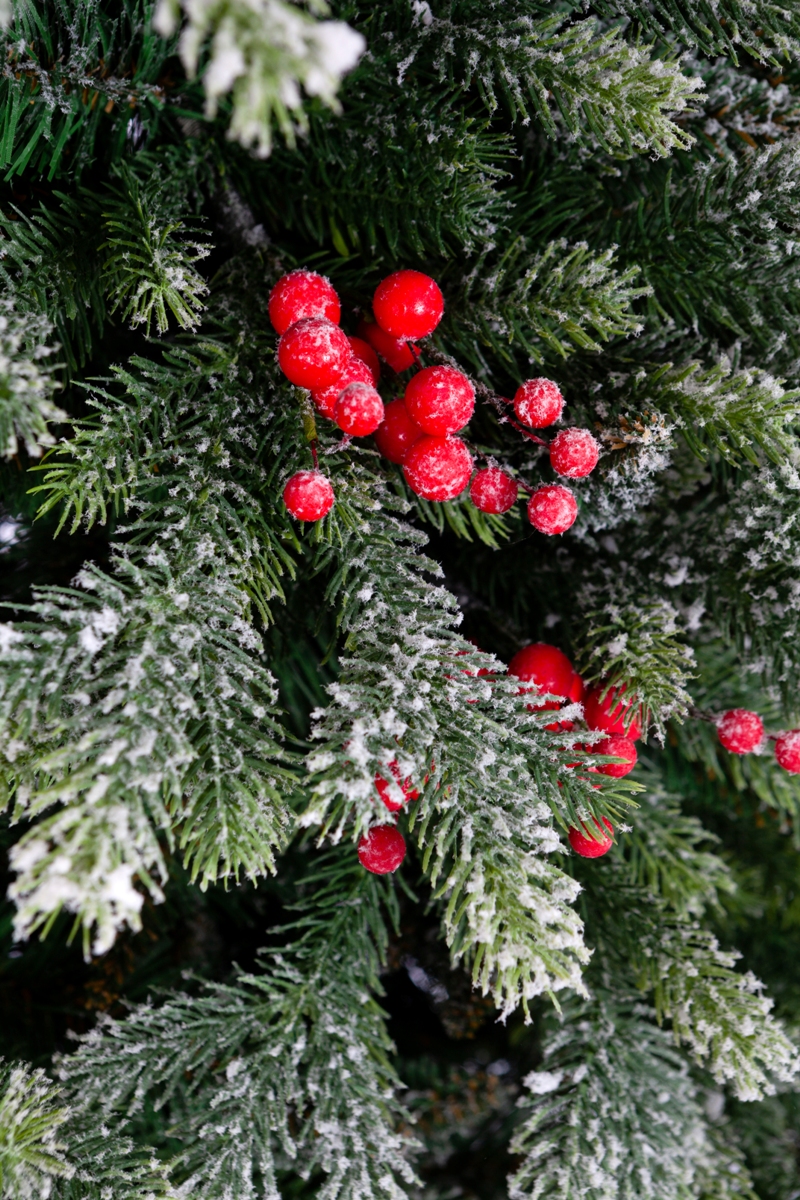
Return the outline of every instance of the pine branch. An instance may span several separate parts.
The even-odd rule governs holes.
[[[63,1097],[59,1088],[53,1085],[42,1070],[32,1070],[25,1064],[13,1066],[0,1061],[0,1196],[28,1200],[47,1194],[53,1178],[71,1178],[75,1169],[64,1156],[63,1127],[68,1117],[68,1109],[57,1105]]]
[[[66,415],[53,402],[53,396],[58,384],[40,364],[53,353],[53,349],[45,344],[53,329],[47,320],[19,314],[10,298],[0,303],[0,456],[10,458],[16,455],[21,444],[32,458],[40,456],[45,448],[56,440],[48,428],[48,422],[66,420]]]
[[[726,54],[737,64],[740,48],[761,62],[769,61],[777,63],[783,57],[796,55],[800,38],[800,13],[794,3],[777,4],[769,0],[757,0],[752,4],[744,4],[737,0],[724,0],[720,4],[691,3],[686,0],[657,0],[650,4],[643,4],[638,0],[599,0],[594,6],[604,17],[615,18],[622,12],[637,22],[647,36],[660,39],[665,33],[672,34],[682,43],[697,47],[708,56]]]

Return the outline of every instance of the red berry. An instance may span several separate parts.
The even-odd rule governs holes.
[[[358,843],[357,851],[359,860],[365,869],[376,874],[387,874],[396,871],[405,858],[406,844],[402,835],[394,825],[374,826]]]
[[[579,478],[589,475],[597,464],[599,457],[599,445],[590,432],[583,429],[572,428],[560,431],[550,445],[550,461],[555,471],[560,475],[572,478]]]
[[[427,337],[439,325],[444,309],[444,301],[441,291],[433,279],[415,270],[400,270],[387,277],[377,287],[373,300],[373,310],[376,320],[383,330],[396,338],[409,339]]]
[[[775,742],[775,757],[780,766],[790,773],[800,773],[800,729],[795,729],[782,734]]]
[[[380,378],[380,362],[374,348],[367,342],[358,336],[347,336],[354,358],[359,360],[366,364],[370,371],[373,385],[377,385]]]
[[[557,535],[566,532],[575,522],[578,511],[577,501],[571,490],[561,485],[545,485],[536,489],[530,497],[527,507],[529,521],[538,531],[548,535]]]
[[[409,416],[403,398],[398,398],[385,406],[384,420],[375,433],[375,440],[381,454],[390,461],[397,464],[402,464],[410,447],[423,437],[422,431]]]
[[[619,757],[626,761],[619,763],[598,764],[595,768],[589,768],[608,776],[621,779],[632,771],[636,764],[638,756],[635,744],[629,737],[614,736],[602,740],[584,748],[590,753]]]
[[[470,500],[480,511],[491,514],[501,514],[510,510],[516,501],[518,492],[518,486],[515,480],[499,468],[489,467],[477,471],[470,487]]]
[[[424,436],[409,449],[403,464],[403,472],[410,489],[427,500],[442,501],[453,499],[463,491],[469,482],[472,471],[472,458],[465,444],[457,438]]]
[[[315,272],[299,269],[281,277],[271,291],[268,307],[270,320],[277,333],[281,335],[299,320],[309,318],[324,318],[338,325],[341,314],[340,303],[337,294],[328,280]]]
[[[336,402],[344,389],[352,383],[362,383],[372,387],[373,383],[372,376],[367,364],[353,357],[348,364],[341,378],[329,387],[311,392],[311,396],[316,408],[321,415],[331,419],[334,418]]]
[[[475,393],[473,385],[463,373],[449,366],[433,366],[422,369],[410,381],[406,388],[404,400],[409,414],[425,433],[436,436],[446,436],[464,428],[473,414]]]
[[[568,658],[557,648],[548,644],[538,643],[525,647],[514,656],[508,666],[508,674],[536,685],[535,689],[520,689],[520,693],[535,691],[561,697],[568,702],[582,702],[584,695],[584,683]],[[557,710],[562,706],[558,699],[527,705],[528,711]],[[572,722],[556,722],[544,727],[549,730],[572,729]]]
[[[350,346],[346,336],[341,329],[330,321],[322,318],[306,318],[297,322],[282,334],[278,347],[278,360],[282,371],[293,384],[313,391],[329,387],[340,379],[352,358]]]
[[[290,514],[300,521],[317,521],[326,515],[333,506],[335,498],[333,489],[328,479],[319,470],[306,470],[295,473],[286,483],[283,494],[284,503]]]
[[[336,403],[335,412],[335,421],[345,433],[358,437],[365,436],[373,433],[377,430],[384,418],[384,406],[380,395],[370,384],[356,382],[348,385],[341,393]]]
[[[387,764],[395,782],[394,789],[385,778],[376,773],[374,780],[376,788],[383,802],[389,811],[393,812],[401,810],[404,803],[414,801],[419,798],[419,791],[414,787],[410,777],[401,781],[399,765],[395,759]],[[401,801],[396,798],[398,790],[402,793],[403,800]]]
[[[395,372],[400,373],[411,367],[417,361],[414,352],[417,348],[403,339],[396,338],[387,333],[375,322],[369,322],[362,320],[359,324],[357,332],[387,363]]]
[[[610,687],[604,696],[605,685],[598,686],[590,690],[584,703],[584,716],[589,728],[615,735],[619,735],[635,741],[641,736],[641,711],[632,700],[626,704],[621,698],[626,689],[624,683],[620,688]]]
[[[755,750],[763,739],[764,730],[761,718],[754,712],[743,709],[725,711],[717,723],[719,740],[726,749],[737,754],[744,754]]]
[[[519,420],[532,428],[543,428],[551,425],[561,417],[564,405],[564,400],[559,388],[553,381],[543,378],[539,378],[527,381],[520,386],[514,397],[514,409]]]
[[[594,823],[601,835],[600,840],[596,840],[589,833],[586,825],[581,821],[583,832],[574,827],[569,828],[568,839],[573,850],[582,857],[595,858],[605,855],[613,844],[612,838],[603,832],[599,823],[595,818]],[[609,834],[613,834],[613,827],[606,818],[601,818]]]

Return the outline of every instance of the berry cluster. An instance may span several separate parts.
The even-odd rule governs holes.
[[[435,280],[415,270],[399,270],[380,283],[373,297],[374,320],[361,320],[355,337],[348,337],[339,326],[342,305],[328,280],[309,270],[296,270],[280,278],[270,296],[269,317],[279,337],[278,362],[290,382],[308,390],[319,414],[335,421],[348,439],[374,434],[379,453],[400,467],[412,492],[429,501],[443,502],[460,496],[468,486],[471,503],[487,514],[505,514],[516,504],[520,487],[528,493],[528,518],[536,530],[551,535],[564,533],[575,521],[579,507],[572,491],[559,483],[530,488],[490,461],[475,472],[474,456],[461,434],[475,409],[476,387],[464,372],[449,364],[420,366],[421,351],[412,339],[427,338],[437,327],[445,310],[442,294]],[[488,393],[488,399],[505,421],[535,443],[548,444],[531,431],[551,426],[563,416],[564,400],[556,383],[544,378],[525,381],[513,398],[514,419],[506,411],[510,403]],[[319,520],[329,512],[335,500],[333,488],[318,468],[313,444],[314,469],[295,473],[286,484],[283,500],[292,516],[305,521]],[[599,444],[588,430],[571,428],[559,432],[548,446],[550,462],[556,474],[571,480],[589,475],[599,460]],[[402,395],[385,405],[377,389],[381,357],[396,374],[417,366]]]
[[[773,741],[775,757],[779,765],[789,773],[800,773],[800,729],[789,730],[776,735],[765,734],[763,723],[759,715],[752,711],[744,709],[735,709],[724,712],[720,717],[710,718],[716,725],[720,743],[730,752],[741,755],[759,750],[769,741]]]

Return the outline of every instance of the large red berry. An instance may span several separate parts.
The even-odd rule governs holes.
[[[561,417],[564,405],[564,400],[559,388],[553,381],[542,377],[524,382],[518,389],[514,397],[514,409],[519,420],[532,428],[543,428],[551,425]]]
[[[353,383],[362,383],[372,387],[373,381],[368,365],[364,362],[354,357],[349,362],[341,378],[329,387],[311,392],[311,396],[316,408],[321,415],[331,419],[334,418],[336,402],[344,389]]]
[[[384,418],[384,405],[379,394],[371,384],[356,382],[348,385],[341,393],[336,403],[334,416],[337,424],[347,434],[357,437],[366,436],[373,433],[377,430]]]
[[[406,845],[403,836],[395,826],[391,825],[374,826],[358,843],[357,851],[359,860],[365,869],[376,874],[387,874],[396,871],[403,861],[406,853]]]
[[[795,729],[782,734],[775,742],[775,757],[780,766],[790,773],[800,773],[800,729]]]
[[[406,269],[393,273],[379,284],[373,297],[373,310],[376,320],[383,330],[396,338],[409,339],[426,337],[437,327],[443,314],[444,304],[442,293],[434,280],[421,272]]]
[[[487,467],[477,472],[470,486],[470,500],[480,511],[491,514],[501,514],[510,510],[516,501],[518,492],[517,481],[500,469],[495,467]]]
[[[324,318],[338,324],[341,314],[339,298],[328,280],[315,272],[299,269],[281,277],[271,291],[268,307],[270,320],[277,333],[281,335],[299,320],[309,318]]]
[[[597,765],[594,770],[605,775],[616,778],[623,778],[634,769],[638,756],[635,743],[629,738],[618,736],[612,736],[591,745],[586,745],[586,750],[590,753],[607,756],[614,756],[625,760],[619,763],[609,763]]]
[[[405,802],[411,802],[419,799],[419,792],[414,786],[410,777],[402,781],[398,761],[393,760],[387,765],[395,783],[392,784],[376,772],[374,780],[377,791],[388,810],[392,812],[399,811],[403,806]]]
[[[351,348],[344,332],[330,321],[322,318],[307,318],[296,322],[281,336],[278,348],[278,361],[283,372],[293,384],[314,391],[329,387],[340,379],[352,358]]]
[[[424,368],[415,375],[407,385],[404,398],[408,412],[425,433],[436,436],[446,436],[463,428],[473,415],[475,393],[473,385],[463,373],[447,365]]]
[[[725,711],[717,723],[719,740],[726,749],[737,754],[749,753],[756,749],[762,741],[764,732],[763,722],[757,713],[743,709]]]
[[[539,692],[576,701],[582,700],[584,691],[583,681],[565,654],[557,647],[544,643],[536,643],[523,648],[512,657],[508,667],[508,674],[525,682],[531,682],[536,685],[535,689],[523,689],[523,691],[535,690]],[[557,701],[551,701],[538,707],[558,707]]]
[[[317,521],[326,515],[333,506],[335,498],[333,489],[328,479],[319,470],[303,470],[292,476],[286,483],[283,494],[284,502],[289,513],[297,519],[304,521]]]
[[[561,485],[544,485],[535,490],[528,501],[527,510],[530,523],[540,532],[549,535],[558,535],[567,531],[574,523],[577,517],[578,509],[577,501],[572,491]]]
[[[599,840],[591,836],[585,824],[581,822],[583,832],[572,826],[568,832],[568,839],[573,850],[582,857],[595,858],[602,856],[607,853],[613,843],[612,837],[607,835],[613,833],[613,827],[606,818],[602,818],[603,823],[608,831],[608,834],[604,833],[598,821],[595,818],[594,822],[600,834]]]
[[[374,349],[368,342],[357,336],[347,336],[355,359],[360,360],[368,367],[372,376],[372,383],[377,386],[380,378],[380,361]]]
[[[440,502],[455,498],[463,491],[469,482],[473,467],[472,458],[465,444],[457,438],[424,436],[409,449],[403,464],[403,472],[410,489],[425,499]]]
[[[589,728],[615,735],[623,736],[635,741],[641,736],[641,708],[632,701],[626,703],[622,698],[626,689],[624,683],[620,688],[611,687],[606,692],[606,685],[600,685],[590,690],[584,702],[584,716]]]
[[[369,322],[362,320],[359,324],[357,331],[359,337],[364,339],[384,360],[395,372],[400,373],[411,367],[417,361],[415,353],[417,347],[403,339],[396,338],[387,333],[375,322]]]
[[[599,457],[599,445],[590,432],[583,429],[571,428],[559,432],[550,445],[550,460],[554,470],[560,475],[571,478],[579,478],[589,475],[597,464]]]
[[[381,454],[391,462],[402,465],[409,449],[424,436],[422,431],[411,418],[408,413],[403,399],[399,398],[386,405],[384,419],[375,433],[375,440]]]

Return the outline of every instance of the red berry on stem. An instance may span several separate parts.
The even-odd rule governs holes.
[[[573,850],[582,857],[595,858],[602,856],[607,853],[613,843],[612,837],[604,833],[598,821],[595,818],[594,823],[601,835],[600,840],[593,838],[589,833],[586,825],[581,821],[583,832],[574,827],[569,828],[568,839]],[[613,827],[606,818],[601,818],[609,834],[613,834]]]
[[[449,366],[433,366],[422,369],[407,384],[404,398],[409,414],[425,433],[436,436],[446,436],[463,428],[473,415],[475,393],[473,385],[463,373]]]
[[[333,506],[335,498],[333,489],[328,479],[319,470],[303,470],[292,476],[285,485],[283,495],[284,502],[289,513],[298,520],[307,521],[317,521],[326,515]]]
[[[403,464],[403,473],[411,490],[425,499],[439,502],[453,499],[463,491],[469,482],[473,467],[472,458],[465,444],[457,438],[424,436],[409,449]]]
[[[360,337],[354,336],[347,336],[354,358],[363,362],[368,368],[371,374],[373,386],[378,384],[380,377],[380,362],[376,353],[371,345]]]
[[[636,764],[638,756],[635,744],[629,737],[614,736],[605,739],[586,747],[587,752],[602,755],[620,757],[625,762],[600,764],[593,769],[598,772],[614,778],[623,778],[632,771]]]
[[[417,361],[414,352],[417,348],[403,339],[393,337],[387,333],[375,322],[369,322],[362,320],[359,324],[357,332],[387,363],[395,372],[400,373],[410,368]]]
[[[335,421],[344,432],[356,437],[366,436],[373,433],[377,430],[384,418],[384,405],[378,392],[369,384],[358,382],[348,385],[341,393],[336,403],[335,414]]]
[[[341,314],[339,298],[329,281],[324,277],[312,271],[298,269],[281,277],[273,288],[269,298],[268,309],[271,322],[277,333],[281,335],[299,320],[309,318],[324,318],[338,325]]]
[[[331,419],[334,417],[336,403],[343,390],[352,383],[362,383],[372,387],[373,383],[372,376],[367,364],[353,357],[348,364],[341,378],[329,387],[311,392],[311,396],[316,408],[321,415]]]
[[[762,721],[757,713],[743,709],[735,709],[725,712],[717,722],[719,740],[726,749],[737,754],[743,754],[751,752],[757,748],[763,739],[764,730]]]
[[[278,360],[282,371],[293,384],[313,391],[329,387],[340,379],[352,358],[351,348],[344,332],[330,321],[322,318],[308,318],[296,322],[281,336],[278,348]]]
[[[396,871],[405,858],[406,844],[402,835],[394,825],[374,826],[367,834],[360,839],[357,850],[359,860],[365,869],[376,874],[387,874]]]
[[[551,536],[564,533],[573,525],[577,517],[578,509],[577,501],[572,491],[561,485],[545,485],[535,489],[528,502],[527,509],[529,521],[538,531]]]
[[[384,419],[375,433],[375,440],[381,454],[390,461],[397,464],[402,464],[409,449],[424,436],[422,431],[411,418],[408,413],[403,399],[399,398],[386,405]]]
[[[564,405],[564,400],[559,388],[553,381],[542,377],[524,382],[514,395],[514,407],[516,415],[521,422],[533,428],[543,428],[551,425],[561,417]]]
[[[401,810],[405,802],[411,802],[419,799],[419,792],[414,786],[410,777],[401,781],[399,765],[395,759],[387,764],[395,782],[394,788],[382,775],[376,773],[374,780],[376,788],[383,802],[389,811],[393,812]],[[402,801],[397,798],[398,788],[402,795]],[[395,796],[391,795],[394,790]]]
[[[775,757],[780,766],[790,773],[800,773],[800,728],[783,733],[775,742]]]
[[[599,457],[599,445],[590,432],[583,429],[572,428],[560,431],[550,445],[550,460],[554,470],[560,475],[571,478],[579,478],[589,475],[597,464]]]
[[[480,511],[491,514],[501,514],[510,510],[516,501],[518,493],[518,486],[515,480],[499,468],[489,467],[477,471],[470,487],[470,500]]]
[[[396,338],[409,339],[425,337],[432,333],[439,323],[444,312],[444,301],[441,291],[434,280],[421,272],[406,269],[393,273],[379,284],[373,297],[373,310],[376,320],[383,330]]]
[[[600,685],[590,690],[584,703],[584,715],[589,728],[615,735],[619,735],[635,741],[641,736],[641,709],[632,701],[625,703],[622,699],[626,689],[624,683],[620,688],[611,687],[606,692],[605,685]]]

